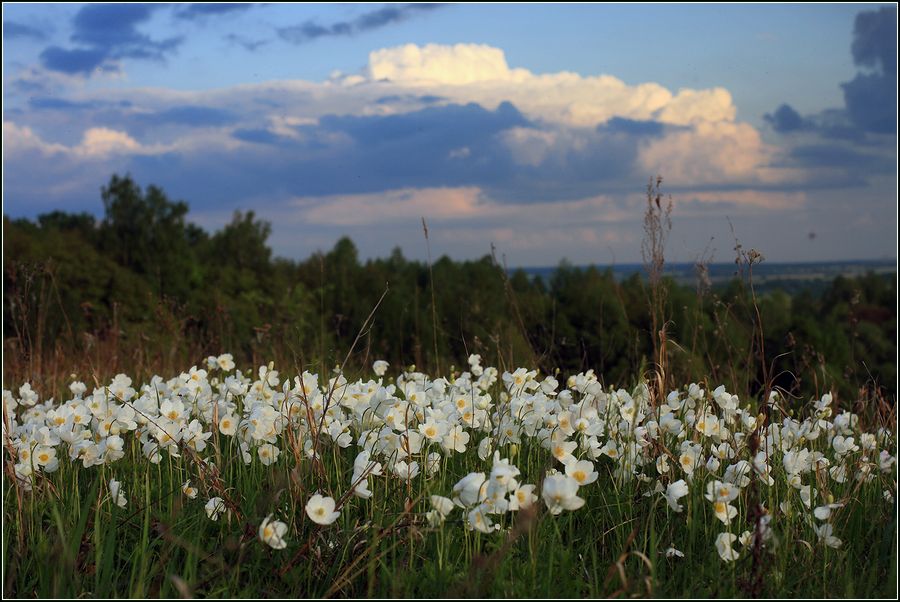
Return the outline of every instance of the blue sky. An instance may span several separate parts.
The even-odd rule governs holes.
[[[212,230],[227,222],[235,209],[251,209],[273,223],[272,245],[279,255],[301,258],[350,234],[364,256],[382,256],[398,245],[410,257],[424,257],[421,217],[430,223],[432,252],[460,259],[482,256],[494,243],[512,265],[553,265],[564,257],[581,264],[639,261],[643,191],[650,176],[660,172],[675,204],[669,256],[688,262],[708,248],[720,262],[731,260],[731,224],[744,247],[760,248],[770,261],[896,257],[896,9],[887,5],[423,5],[393,4],[215,5],[165,4],[147,5],[5,4],[3,8],[4,214],[30,217],[56,209],[102,213],[99,190],[112,173],[131,173],[141,185],[156,184],[191,206],[191,220]]]

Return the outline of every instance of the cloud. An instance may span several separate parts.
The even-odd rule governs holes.
[[[161,61],[169,54],[175,51],[184,39],[177,36],[157,41],[139,32],[137,27],[150,19],[164,5],[140,4],[91,4],[81,8],[73,19],[71,41],[78,44],[79,48],[68,49],[52,45],[40,54],[41,63],[46,69],[73,75],[89,75],[98,70],[104,71],[117,70],[114,61],[125,58]]]
[[[240,141],[257,144],[276,145],[284,141],[284,137],[267,129],[261,128],[249,128],[245,129],[235,129],[232,134],[234,138]]]
[[[623,134],[637,136],[650,136],[657,137],[663,135],[667,129],[666,123],[650,120],[636,120],[618,117],[614,117],[597,127],[599,132],[613,134]]]
[[[766,143],[752,125],[738,121],[730,93],[717,88],[671,91],[653,81],[629,85],[609,75],[586,76],[568,72],[540,74],[509,66],[501,49],[469,44],[453,46],[405,46],[372,52],[368,67],[352,76],[337,75],[323,82],[277,81],[206,90],[83,86],[73,97],[41,93],[28,102],[33,111],[12,117],[6,167],[14,192],[7,207],[49,203],[39,194],[50,187],[70,203],[96,202],[97,179],[114,172],[129,172],[140,181],[157,184],[175,196],[189,200],[194,213],[209,216],[249,208],[275,223],[276,252],[300,257],[313,250],[311,240],[329,240],[348,232],[372,253],[417,230],[421,215],[440,226],[434,238],[456,253],[492,239],[537,256],[540,249],[550,254],[580,240],[586,253],[602,251],[610,242],[632,246],[624,232],[640,233],[643,186],[648,177],[661,172],[683,215],[706,224],[718,217],[804,210],[808,189],[867,185],[854,171],[866,169],[860,156],[846,156],[860,167],[845,168],[836,149],[799,149]],[[848,117],[829,116],[834,129]],[[867,150],[871,157],[881,156],[882,147]],[[288,234],[292,227],[305,238]]]
[[[110,57],[107,50],[95,48],[85,49],[66,49],[56,46],[51,46],[42,51],[40,58],[42,64],[46,69],[72,75],[89,75],[96,71],[105,71],[116,70],[115,66],[108,62]]]
[[[225,36],[224,39],[229,42],[241,46],[246,50],[252,52],[269,43],[271,41],[265,39],[253,40],[237,34],[232,33]]]
[[[546,220],[562,225],[570,225],[581,221],[586,224],[612,223],[635,218],[630,213],[620,208],[612,198],[601,195],[561,202],[549,200],[534,203],[522,204],[498,202],[480,187],[442,187],[438,188],[404,188],[375,193],[292,198],[287,204],[300,212],[295,217],[306,222],[326,226],[365,226],[404,221],[414,223],[424,217],[430,222],[476,222],[483,225],[489,222],[510,223],[527,210],[529,217],[539,222]]]
[[[897,129],[896,78],[895,72],[892,76],[883,73],[879,74],[858,74],[852,81],[842,84],[846,107],[852,121],[858,128],[866,132],[886,134],[894,133]]]
[[[49,96],[34,96],[29,98],[28,107],[34,110],[65,111],[87,111],[111,108],[127,108],[133,106],[132,102],[127,100],[112,102],[97,100],[81,101]]]
[[[854,28],[854,38],[851,49],[855,64],[879,69],[884,73],[895,72],[897,67],[897,42],[896,7],[883,7],[876,11],[868,11],[859,13],[855,19]]]
[[[778,161],[778,148],[763,142],[758,131],[748,124],[724,122],[697,123],[692,129],[673,132],[661,138],[646,141],[641,144],[639,160],[646,172],[663,174],[668,183],[683,186],[741,184],[749,186],[761,184],[787,183],[799,181],[801,175],[794,170],[775,167]]]
[[[792,107],[787,104],[783,104],[772,114],[765,114],[764,120],[771,124],[774,130],[779,133],[784,133],[808,129],[810,126],[809,122],[805,119]]]
[[[189,21],[204,20],[209,17],[240,13],[251,9],[254,5],[251,3],[193,3],[178,7],[174,13],[176,19]]]
[[[501,49],[479,44],[458,44],[451,46],[432,44],[421,46],[409,44],[403,46],[372,51],[363,78],[351,76],[345,80],[348,85],[358,85],[363,82],[389,82],[395,86],[415,90],[429,89],[430,93],[458,102],[476,101],[483,106],[494,106],[507,99],[528,115],[550,122],[582,127],[594,127],[616,117],[632,120],[653,120],[676,125],[686,125],[704,121],[733,120],[736,113],[730,94],[722,88],[703,90],[681,89],[676,95],[657,83],[648,83],[631,86],[614,77],[607,75],[588,77],[569,72],[537,75],[524,68],[510,68]]]
[[[432,11],[445,5],[432,3],[423,4],[394,5],[367,12],[352,20],[334,23],[329,25],[322,25],[310,20],[300,24],[286,27],[278,28],[278,34],[283,40],[295,44],[304,44],[325,37],[333,37],[350,36],[384,27],[388,25],[405,21],[417,15]]]
[[[160,145],[143,145],[124,132],[102,127],[85,129],[79,144],[72,146],[67,146],[63,144],[46,142],[30,128],[17,125],[8,121],[3,121],[3,138],[5,152],[12,157],[19,157],[26,154],[35,153],[48,157],[60,156],[72,159],[104,159],[114,156],[128,156],[158,154],[168,152],[173,148]]]
[[[687,192],[678,194],[678,203],[696,201],[703,204],[723,203],[743,207],[751,207],[774,210],[795,209],[804,205],[807,200],[807,193],[802,191],[789,192],[766,190],[728,190],[724,191],[709,191]]]
[[[138,119],[147,126],[174,125],[189,127],[218,127],[232,124],[237,122],[239,118],[233,112],[219,108],[196,105],[177,105],[163,110],[139,114]]]
[[[19,39],[31,39],[39,41],[43,41],[47,38],[47,34],[43,29],[12,21],[5,21],[3,24],[3,38],[8,40]]]
[[[271,208],[273,217],[287,229],[310,228],[319,234],[319,238],[287,240],[276,235],[273,241],[300,257],[315,250],[315,245],[327,246],[339,235],[349,235],[365,248],[374,248],[385,254],[399,244],[414,255],[420,254],[415,242],[421,239],[421,218],[427,220],[434,255],[447,254],[457,258],[475,258],[489,253],[493,242],[498,245],[501,253],[514,253],[517,262],[554,263],[561,247],[577,252],[580,258],[606,254],[609,244],[633,244],[640,231],[640,210],[633,211],[611,196],[598,195],[561,202],[551,199],[525,204],[502,202],[491,197],[489,192],[478,187],[396,188],[375,194],[334,195],[292,198]]]
[[[66,147],[59,144],[49,144],[45,142],[27,126],[20,126],[10,121],[3,121],[3,144],[4,152],[7,157],[20,155],[32,151],[36,151],[40,153],[49,155],[66,151]]]
[[[854,23],[853,58],[857,65],[873,69],[871,73],[865,74],[861,73],[849,82],[842,84],[846,107],[852,121],[861,129],[868,132],[889,134],[897,130],[897,101],[896,97],[897,75],[897,20],[896,7],[883,7],[876,11],[866,11],[858,14]]]
[[[865,11],[858,13],[855,19],[851,52],[856,65],[865,68],[868,72],[859,72],[851,81],[840,84],[843,91],[845,106],[841,109],[830,109],[817,115],[801,116],[791,105],[783,104],[772,114],[766,114],[764,118],[777,133],[786,134],[808,131],[815,131],[825,137],[864,142],[867,134],[894,134],[897,127],[897,85],[896,62],[897,42],[896,7],[883,7],[876,11]]]

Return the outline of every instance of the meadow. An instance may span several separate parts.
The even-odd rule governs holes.
[[[248,213],[212,236],[186,223],[187,205],[170,202],[161,190],[114,177],[103,192],[106,219],[56,213],[32,221],[4,219],[3,518],[4,596],[9,597],[632,597],[897,597],[896,277],[837,278],[821,295],[756,294],[752,276],[763,255],[735,244],[739,277],[722,287],[709,287],[700,262],[696,289],[665,279],[663,252],[671,214],[651,182],[645,219],[646,276],[619,281],[611,273],[561,266],[548,282],[505,270],[495,256],[476,262],[411,262],[398,255],[360,265],[351,241],[297,264],[270,257],[266,225]]]
[[[591,371],[560,380],[523,368],[503,373],[472,355],[469,370],[437,378],[409,370],[389,379],[380,361],[369,376],[350,382],[340,372],[325,379],[306,371],[292,378],[271,364],[242,374],[227,353],[173,377],[137,384],[123,374],[96,388],[75,381],[64,398],[44,400],[27,385],[4,393],[6,466],[4,546],[6,594],[17,596],[476,596],[729,596],[890,597],[896,580],[896,442],[893,427],[870,425],[858,415],[835,407],[829,393],[805,405],[802,414],[791,416],[775,391],[760,409],[725,390],[692,383],[654,401],[645,383],[630,391],[603,387]]]

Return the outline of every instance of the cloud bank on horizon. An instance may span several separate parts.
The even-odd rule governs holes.
[[[854,24],[852,54],[859,73],[842,87],[846,106],[804,116],[785,99],[756,126],[740,118],[731,93],[724,87],[670,89],[652,81],[630,84],[615,76],[569,72],[541,73],[509,65],[503,49],[485,43],[405,44],[371,50],[364,68],[318,81],[291,79],[196,90],[132,85],[127,72],[140,62],[167,63],[178,61],[186,37],[146,33],[145,25],[163,17],[208,30],[219,19],[242,18],[258,6],[212,5],[86,5],[73,14],[68,44],[61,45],[33,23],[4,21],[4,44],[43,45],[33,61],[7,70],[3,127],[5,215],[32,216],[55,209],[100,212],[99,189],[112,173],[131,173],[141,185],[155,184],[190,203],[194,220],[210,229],[226,223],[235,209],[252,209],[273,223],[273,245],[277,254],[299,257],[332,245],[343,233],[352,236],[366,256],[384,255],[396,245],[415,258],[424,253],[419,224],[424,216],[434,234],[435,251],[459,258],[479,257],[495,242],[516,265],[554,264],[563,255],[577,262],[639,261],[644,185],[658,173],[676,202],[674,255],[688,261],[719,236],[720,260],[728,260],[727,218],[737,224],[743,242],[783,260],[895,256],[889,215],[896,225],[896,8],[860,12]],[[310,19],[274,31],[288,45],[309,45],[324,37],[353,37],[440,10],[430,5],[395,5],[330,23]],[[834,232],[833,247],[809,248],[807,233]],[[250,52],[275,40],[251,40],[231,33],[224,38]]]

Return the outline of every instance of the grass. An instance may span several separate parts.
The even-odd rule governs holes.
[[[489,472],[492,464],[473,453],[478,441],[474,433],[468,452],[442,456],[440,473],[428,479],[373,478],[368,501],[350,496],[336,523],[322,528],[306,518],[303,503],[317,488],[339,499],[349,485],[356,448],[323,447],[320,474],[308,457],[294,456],[286,443],[275,465],[244,464],[235,439],[214,434],[206,454],[219,468],[220,483],[201,471],[193,454],[164,455],[158,465],[145,461],[137,437],[126,436],[125,457],[113,463],[89,468],[63,457],[56,473],[37,476],[32,493],[19,490],[9,476],[10,460],[5,455],[4,504],[4,595],[18,597],[267,597],[378,596],[597,597],[601,596],[718,597],[762,596],[797,597],[895,597],[897,546],[896,507],[882,498],[884,488],[895,491],[896,470],[869,483],[820,483],[835,499],[849,502],[835,514],[835,532],[844,542],[839,550],[822,546],[801,513],[774,521],[775,542],[760,550],[757,560],[745,549],[736,563],[722,562],[712,542],[725,527],[715,518],[699,484],[682,501],[684,512],[674,513],[660,494],[652,494],[652,483],[624,479],[615,461],[602,456],[596,463],[599,481],[578,491],[587,501],[582,509],[552,517],[540,500],[530,510],[494,516],[502,530],[489,534],[466,530],[459,509],[435,529],[424,518],[432,494],[448,496],[455,482],[470,472]],[[499,447],[522,471],[521,482],[538,483],[554,463],[546,449],[527,437],[520,445]],[[286,550],[273,550],[258,540],[258,525],[271,513],[289,525]],[[774,486],[758,489],[765,507],[774,510],[783,499],[800,508],[798,493],[778,474]],[[222,488],[237,511],[215,523],[207,518],[203,503]],[[754,526],[748,515],[750,488],[745,488],[737,502],[740,514],[729,530],[737,534]],[[122,482],[129,504],[121,509],[108,498],[108,482],[113,477]],[[186,498],[180,487],[189,478],[201,492],[197,499]],[[673,544],[685,558],[667,558],[664,551]]]

